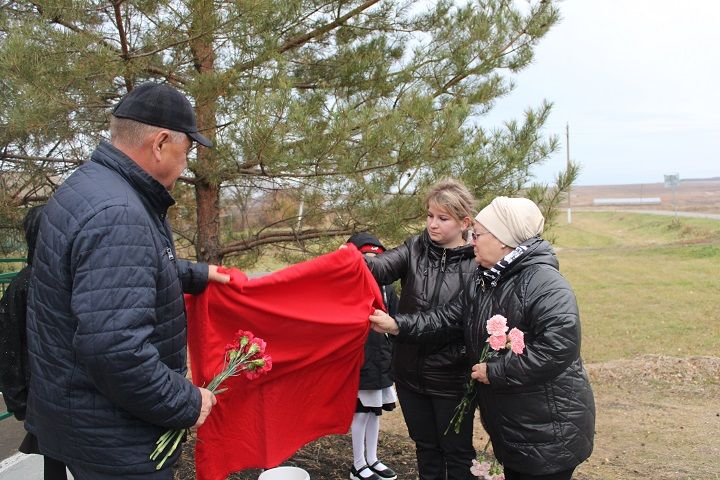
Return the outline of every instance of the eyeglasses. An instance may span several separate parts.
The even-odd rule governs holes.
[[[477,238],[483,235],[491,233],[488,231],[483,232],[479,233],[474,232],[476,231],[471,231],[471,235],[473,240],[477,240]]]

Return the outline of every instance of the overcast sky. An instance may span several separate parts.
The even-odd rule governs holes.
[[[520,118],[525,108],[539,105],[543,98],[555,104],[545,132],[560,135],[562,148],[534,172],[538,180],[552,182],[555,172],[563,168],[566,162],[565,125],[570,125],[570,159],[581,164],[582,170],[577,184],[586,185],[663,182],[663,174],[678,173],[681,179],[720,176],[720,0],[566,0],[560,3],[562,19],[537,46],[534,63],[514,78],[517,90],[501,100],[482,123],[489,121],[496,124],[511,118]]]

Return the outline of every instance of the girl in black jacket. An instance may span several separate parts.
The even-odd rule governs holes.
[[[439,335],[448,326],[464,325],[465,341],[473,358],[477,360],[488,338],[486,321],[495,314],[506,316],[508,328],[516,328],[524,332],[525,350],[521,355],[501,350],[500,355],[472,367],[472,377],[478,381],[477,398],[483,423],[491,438],[494,454],[503,465],[506,480],[570,480],[575,468],[590,455],[593,446],[595,411],[593,395],[580,355],[580,328],[578,308],[572,289],[559,272],[556,258],[548,242],[541,239],[544,220],[537,206],[528,199],[499,197],[477,215],[472,234],[476,260],[483,268],[458,300],[441,308],[415,315],[398,315],[394,320],[379,310],[370,318],[375,330],[398,334],[398,338]]]
[[[468,470],[475,455],[472,441],[472,416],[468,415],[458,435],[453,431],[444,436],[444,431],[453,414],[454,408],[462,397],[468,378],[468,361],[461,327],[445,330],[445,335],[420,342],[413,339],[397,339],[393,356],[393,374],[402,411],[410,436],[415,443],[420,480],[461,480],[474,478]],[[469,240],[474,206],[473,196],[463,184],[454,180],[443,180],[432,186],[426,198],[427,219],[426,228],[421,234],[408,238],[403,244],[376,257],[365,259],[377,282],[384,285],[400,280],[402,288],[398,312],[407,314],[424,311],[449,302],[460,294],[477,267]]]
[[[394,480],[398,477],[393,470],[382,463],[378,458],[379,418],[383,410],[390,411],[394,409],[397,396],[392,386],[393,382],[390,370],[392,351],[392,345],[388,336],[371,330],[365,343],[364,356],[365,360],[360,372],[360,380],[357,404],[351,427],[353,451],[353,464],[350,469],[350,480]],[[353,235],[347,242],[355,245],[366,258],[373,257],[384,252],[385,248],[379,240],[369,233],[362,232]],[[393,316],[397,311],[398,298],[392,285],[380,285],[384,303],[389,313]]]

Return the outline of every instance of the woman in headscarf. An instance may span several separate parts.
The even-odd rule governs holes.
[[[472,367],[472,377],[478,381],[476,397],[484,427],[490,436],[495,456],[503,466],[506,479],[569,480],[575,468],[591,454],[593,444],[595,411],[593,395],[580,355],[581,334],[578,307],[571,287],[558,270],[558,262],[550,244],[538,236],[543,232],[544,219],[538,207],[529,199],[497,197],[475,217],[472,234],[476,261],[480,266],[476,277],[457,300],[431,311],[397,315],[394,319],[378,310],[370,318],[375,330],[394,334],[401,338],[440,337],[448,327],[460,324],[464,326],[465,341],[473,358],[478,359],[489,338],[486,321],[495,315],[506,316],[508,329],[516,328],[524,333],[525,349],[521,355],[502,349],[499,355]]]

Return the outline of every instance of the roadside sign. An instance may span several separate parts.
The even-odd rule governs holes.
[[[680,182],[679,176],[680,175],[676,173],[674,174],[668,174],[664,175],[664,183],[666,188],[672,188],[678,186]]]

